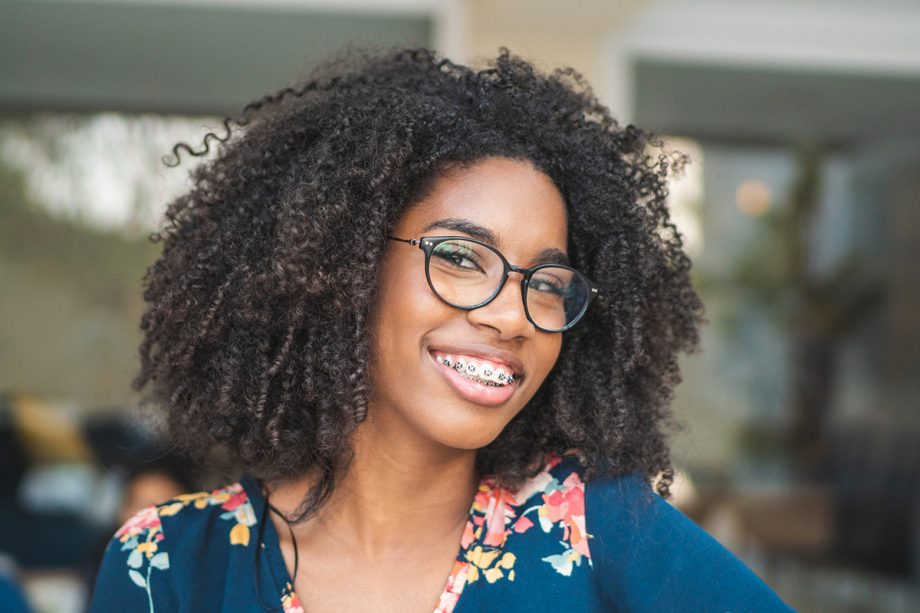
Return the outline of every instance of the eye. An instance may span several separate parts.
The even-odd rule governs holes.
[[[567,295],[571,288],[572,278],[572,273],[566,269],[553,267],[543,268],[532,277],[529,285],[529,289],[545,294],[562,297]]]
[[[474,250],[464,245],[455,243],[447,242],[438,245],[431,255],[457,268],[463,268],[471,270],[482,270],[479,264],[479,258]]]
[[[565,289],[561,284],[549,281],[545,279],[540,279],[536,281],[532,281],[529,285],[530,289],[542,292],[554,294],[561,296],[565,294]]]

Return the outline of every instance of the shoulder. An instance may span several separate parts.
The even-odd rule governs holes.
[[[604,476],[587,479],[586,461],[583,452],[577,448],[570,448],[561,452],[552,451],[547,454],[544,469],[514,493],[518,504],[523,504],[532,498],[538,497],[551,506],[565,505],[568,511],[582,517],[589,513],[596,519],[618,520],[627,516],[637,520],[639,515],[654,507],[660,508],[661,503],[668,504],[658,497],[638,473],[629,473],[618,476]]]
[[[175,602],[176,583],[181,583],[189,568],[195,568],[203,562],[214,564],[226,557],[220,551],[236,545],[247,546],[250,540],[250,527],[257,523],[252,501],[242,483],[238,482],[212,491],[183,494],[163,503],[145,508],[126,521],[114,534],[107,548],[94,590],[93,610],[111,610],[128,607],[137,598],[150,603],[163,602],[162,608],[169,610]]]
[[[181,495],[156,507],[156,513],[171,533],[181,530],[186,533],[202,530],[220,539],[224,537],[229,545],[248,545],[250,538],[250,528],[257,523],[254,502],[241,481],[207,492],[205,491]]]
[[[659,496],[638,472],[613,476],[600,476],[586,483],[586,525],[600,578],[610,598],[628,610],[650,610],[705,609],[787,611],[792,609],[776,595],[771,588],[737,557],[681,511]]]
[[[183,494],[157,505],[143,509],[116,531],[113,540],[122,543],[125,550],[146,552],[145,543],[157,543],[160,547],[168,546],[173,550],[180,540],[184,543],[197,535],[225,537],[229,544],[248,544],[251,526],[257,523],[252,501],[240,481],[214,490]],[[168,535],[169,542],[165,543]]]

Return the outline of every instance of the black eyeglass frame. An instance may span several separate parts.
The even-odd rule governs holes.
[[[494,247],[479,240],[464,236],[424,236],[417,239],[406,239],[392,236],[386,238],[419,247],[425,254],[425,272],[427,283],[434,294],[445,303],[452,307],[464,310],[473,310],[487,305],[501,292],[508,278],[508,274],[513,271],[522,275],[521,281],[522,299],[526,317],[535,327],[542,331],[551,333],[567,331],[580,321],[594,300],[600,292],[598,286],[590,279],[579,271],[567,265],[551,263],[538,265],[531,268],[524,268],[510,264],[503,254]],[[478,244],[494,252],[503,263],[504,271],[498,286],[490,296],[475,306],[462,306],[454,304],[445,299],[435,288],[430,276],[430,259],[435,248],[440,244],[450,240],[462,240]],[[580,313],[561,329],[546,329],[533,320],[527,305],[527,294],[531,277],[540,270],[551,267],[560,267],[572,272],[584,281],[588,289],[588,294],[584,305]]]

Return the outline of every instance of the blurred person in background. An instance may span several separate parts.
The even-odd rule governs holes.
[[[18,390],[9,390],[0,394],[0,526],[0,551],[10,556],[25,569],[49,569],[78,564],[87,556],[98,539],[103,536],[102,525],[96,521],[105,511],[104,493],[100,487],[100,471],[92,450],[78,424],[62,416],[53,406],[34,394]]]
[[[133,516],[145,508],[167,501],[185,492],[191,491],[195,485],[181,458],[163,453],[157,455],[154,459],[137,464],[125,478],[116,523],[108,532],[85,565],[84,578],[88,604],[91,599],[97,574],[112,532],[125,523]]]
[[[172,456],[160,456],[136,467],[126,479],[123,496],[120,507],[118,526],[122,525],[138,512],[147,507],[164,502],[184,492],[190,491],[194,486],[192,480],[180,459]]]
[[[573,68],[545,74],[506,49],[481,71],[454,63],[427,49],[347,52],[323,65],[306,81],[249,104],[226,136],[207,135],[203,151],[177,144],[176,153],[206,154],[213,137],[222,142],[217,158],[194,170],[194,188],[169,205],[161,255],[146,275],[141,371],[134,382],[147,408],[164,417],[171,440],[205,458],[217,457],[243,476],[237,483],[144,508],[117,530],[104,556],[92,611],[254,610],[313,611],[378,610],[420,611],[790,610],[761,578],[667,501],[674,476],[666,435],[673,389],[680,379],[676,355],[696,348],[703,306],[688,280],[689,261],[665,204],[668,172],[685,162],[683,156],[652,153],[662,143],[634,125],[620,126]]]

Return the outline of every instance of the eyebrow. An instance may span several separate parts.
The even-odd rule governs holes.
[[[442,228],[447,229],[465,234],[496,248],[501,239],[489,229],[467,219],[459,218],[443,218],[431,222],[422,229],[422,234],[436,228]],[[556,248],[546,247],[540,251],[532,261],[531,265],[546,264],[556,264],[571,265],[566,253]]]

